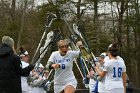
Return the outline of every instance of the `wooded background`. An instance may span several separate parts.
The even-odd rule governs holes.
[[[101,53],[106,51],[108,46],[115,41],[119,43],[120,49],[119,47],[121,57],[125,60],[126,65],[127,69],[127,73],[130,79],[136,88],[140,88],[140,61],[139,63],[140,57],[140,0],[55,0],[28,0],[0,0],[0,38],[5,35],[11,36],[15,41],[15,47],[18,53],[18,49],[21,45],[28,51],[30,55],[30,59],[32,59],[39,42],[45,29],[45,25],[47,21],[47,17],[49,13],[53,13],[57,15],[57,19],[51,26],[47,31],[47,33],[52,30],[59,31],[62,37],[67,37],[71,34],[68,27],[61,18],[63,15],[67,20],[71,28],[73,23],[78,23],[81,31],[85,36],[93,53],[97,56]],[[82,85],[82,83],[78,77],[80,76],[78,71],[75,70],[76,76],[79,81],[79,89]],[[50,52],[44,57],[44,65],[45,65],[49,56]],[[41,2],[43,3],[37,6],[37,2]]]

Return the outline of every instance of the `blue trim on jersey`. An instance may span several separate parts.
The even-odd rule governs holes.
[[[91,92],[95,93],[98,93],[98,80],[96,80],[96,83],[93,91]]]

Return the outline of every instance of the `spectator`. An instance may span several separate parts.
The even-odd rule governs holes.
[[[0,45],[0,93],[22,93],[21,82],[21,76],[28,76],[30,72],[33,68],[33,65],[29,65],[29,66],[23,69],[22,70],[22,65],[19,57],[15,54],[14,49],[14,41],[11,37],[7,36],[3,36],[2,39],[2,43]]]

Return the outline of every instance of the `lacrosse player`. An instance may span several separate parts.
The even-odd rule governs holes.
[[[18,56],[20,57],[22,65],[22,68],[24,68],[28,66],[29,65],[28,60],[29,60],[29,56],[27,51],[22,48],[24,47],[20,47],[20,51]],[[22,93],[29,93],[29,86],[27,82],[27,77],[22,76],[21,79]]]
[[[57,44],[58,46],[58,51],[53,52],[50,57],[46,66],[46,68],[50,68],[55,69],[54,82],[54,93],[59,93],[63,91],[65,92],[63,93],[74,93],[76,89],[77,83],[77,81],[72,70],[73,66],[73,62],[74,58],[78,57],[78,56],[80,52],[80,50],[74,51],[70,50],[69,47],[68,42],[65,40],[60,40],[60,42],[59,40]],[[82,42],[80,40],[78,43],[77,41],[77,46],[82,46]]]
[[[96,68],[96,70],[100,76],[100,77],[104,77],[105,75],[105,93],[125,93],[126,91],[126,67],[123,60],[118,59],[118,54],[119,56],[117,43],[113,43],[109,48],[108,50],[108,54],[109,60],[107,61],[105,61],[103,71],[100,71],[98,66],[94,67]]]

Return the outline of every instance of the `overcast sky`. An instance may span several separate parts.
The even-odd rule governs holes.
[[[98,4],[99,7],[98,12],[101,13],[110,13],[111,12],[111,8],[109,4],[107,2],[106,4],[104,3],[100,4],[102,3]],[[36,5],[42,5],[43,3],[47,3],[49,1],[47,0],[34,0]],[[93,9],[91,10],[85,11],[88,13],[93,13]],[[116,11],[117,12],[115,7],[113,8],[114,12]],[[52,0],[53,2],[54,4],[56,0]],[[74,0],[76,2],[79,0]],[[82,7],[81,6],[81,8],[82,8]],[[83,6],[83,8],[84,8],[84,7]]]
[[[38,5],[42,5],[43,3],[47,3],[49,1],[47,0],[35,0],[35,4]]]

